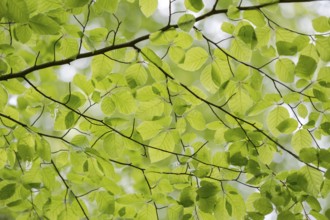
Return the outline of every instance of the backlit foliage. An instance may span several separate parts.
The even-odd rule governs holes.
[[[166,219],[264,219],[266,215],[279,219],[329,219],[330,165],[330,18],[319,15],[309,7],[323,2],[254,0],[229,1],[189,0],[169,0],[165,9],[160,9],[160,0],[0,0],[0,219],[139,219],[143,220]],[[286,18],[283,14],[288,13],[288,7],[292,17]],[[299,21],[305,22],[302,29]]]

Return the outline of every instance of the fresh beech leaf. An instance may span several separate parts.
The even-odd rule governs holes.
[[[278,59],[275,66],[275,73],[278,78],[282,81],[285,82],[290,83],[294,81],[294,75],[295,65],[293,61],[289,59],[285,58],[281,58],[283,59]]]
[[[150,17],[156,10],[158,5],[158,1],[156,0],[139,0],[139,5],[143,14],[147,17]]]
[[[162,66],[162,62],[161,60],[154,51],[146,47],[141,50],[143,55],[146,59],[147,60],[148,60],[155,65],[158,65],[156,66],[160,67]]]
[[[4,186],[0,189],[0,200],[5,200],[11,197],[15,194],[16,189],[16,185],[15,183],[11,183],[9,184],[8,184]]]
[[[221,26],[221,30],[224,32],[225,32],[229,34],[233,34],[235,27],[232,23],[227,22],[223,22]]]
[[[318,32],[326,32],[330,30],[330,25],[329,18],[325,16],[320,16],[320,17],[313,19],[312,24],[314,29]]]
[[[213,182],[203,181],[201,182],[201,186],[197,191],[197,195],[202,198],[208,198],[212,196],[213,196],[220,191],[220,187],[214,183]]]
[[[279,55],[290,55],[288,56],[295,55],[297,52],[297,47],[293,44],[289,42],[282,41],[278,41],[276,44]]]
[[[189,32],[194,25],[195,23],[195,17],[193,15],[189,14],[184,14],[186,15],[183,15],[179,18],[178,23],[179,28],[183,30],[184,31]]]
[[[262,197],[254,201],[253,205],[258,212],[264,215],[266,215],[272,212],[273,211],[273,207],[271,203],[267,198]]]
[[[17,22],[25,22],[28,20],[29,16],[29,10],[27,10],[28,6],[25,0],[18,0],[12,1],[8,0],[7,3],[7,14],[10,19]]]
[[[239,29],[238,36],[244,43],[248,45],[252,48],[254,48],[256,46],[257,42],[257,37],[255,31],[253,27],[249,25],[244,25],[246,26],[243,26]]]
[[[321,91],[317,89],[313,89],[313,93],[315,97],[316,98],[321,101],[326,102],[328,99],[327,95]]]
[[[282,122],[278,124],[276,128],[282,133],[290,134],[291,133],[297,129],[298,123],[297,121],[291,118],[289,118],[282,121]]]
[[[60,30],[60,25],[55,21],[51,18],[43,14],[38,14],[33,17],[29,19],[29,25],[32,30],[37,33],[43,35],[52,35],[57,34]]]
[[[325,133],[330,135],[330,122],[324,122],[321,124],[321,128]]]
[[[208,58],[209,56],[208,54],[203,48],[199,47],[193,47],[186,52],[185,59],[183,64],[179,64],[179,68],[180,67],[185,70],[190,71],[195,71],[201,68]]]
[[[185,7],[189,10],[190,10],[194,12],[198,12],[204,8],[204,5],[203,0],[186,0],[184,1]]]
[[[312,57],[303,55],[300,55],[298,62],[295,69],[295,73],[298,74],[296,75],[305,79],[307,79],[311,78],[315,71],[317,67],[317,62]]]
[[[185,188],[181,191],[180,198],[180,204],[184,207],[189,207],[194,205],[196,196],[196,192],[195,192],[194,188],[193,188],[189,186]]]
[[[89,0],[66,0],[65,2],[64,0],[65,6],[67,6],[69,8],[74,8],[81,7],[87,4],[88,4]]]
[[[307,163],[311,163],[315,161],[317,161],[317,156],[318,158],[317,153],[318,155],[317,149],[309,147],[311,148],[304,148],[300,150],[299,154],[299,158],[303,161]]]

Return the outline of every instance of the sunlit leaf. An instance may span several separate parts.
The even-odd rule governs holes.
[[[268,127],[272,134],[277,135],[279,134],[279,130],[277,128],[281,122],[289,118],[289,113],[287,109],[281,106],[277,106],[279,107],[274,108],[269,114],[267,118],[267,123]]]
[[[303,129],[299,130],[294,134],[292,138],[291,143],[296,152],[299,153],[301,149],[306,148],[307,148],[311,147],[312,143],[312,139],[310,135],[307,130]]]
[[[190,31],[193,26],[195,22],[195,17],[193,15],[189,14],[185,14],[180,17],[178,21],[178,26],[184,31],[188,31],[186,32]]]
[[[25,22],[28,20],[29,16],[29,12],[27,9],[27,4],[25,0],[18,0],[16,1],[7,1],[7,10],[8,8],[7,14],[9,18],[15,21],[20,22]]]
[[[150,142],[150,145],[156,148],[157,149],[150,148],[148,149],[150,160],[153,163],[164,159],[172,155],[166,152],[168,152],[173,151],[176,143],[172,132],[162,132],[157,136],[153,138]]]
[[[203,0],[186,0],[184,1],[185,7],[189,10],[190,10],[194,12],[197,12],[203,9],[204,7],[204,5]]]
[[[157,8],[158,4],[158,1],[156,0],[139,0],[139,5],[143,14],[147,17],[149,17],[154,13]]]
[[[50,35],[58,33],[60,29],[60,25],[55,21],[51,18],[43,14],[39,14],[29,19],[29,25],[32,30],[39,34],[43,34],[47,35],[50,34]]]
[[[298,62],[295,69],[295,73],[298,74],[296,75],[305,79],[309,79],[313,74],[316,69],[317,65],[317,62],[311,57],[303,55],[302,54],[299,58]]]
[[[186,52],[185,59],[183,64],[179,64],[179,68],[180,67],[185,70],[190,71],[195,71],[201,68],[208,58],[209,55],[207,53],[203,48],[199,47],[193,47]]]

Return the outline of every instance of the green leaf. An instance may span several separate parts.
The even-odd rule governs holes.
[[[280,124],[282,122],[290,117],[289,113],[287,109],[281,106],[279,106],[275,108],[268,114],[267,120],[267,124],[270,131],[273,135],[278,136],[280,132],[279,131],[277,128]]]
[[[42,137],[40,141],[37,141],[37,146],[36,148],[38,153],[40,157],[41,158],[46,161],[49,162],[51,161],[51,149],[50,145],[47,140],[46,140],[43,138]]]
[[[296,192],[302,191],[307,192],[308,182],[307,177],[306,179],[305,175],[300,172],[293,172],[286,178],[286,182],[291,189]]]
[[[76,74],[73,79],[73,83],[79,87],[86,95],[90,95],[94,90],[94,87],[91,81],[88,81],[85,75],[81,74]]]
[[[65,0],[64,2],[66,7],[71,8],[83,7],[85,5],[89,3],[89,0]]]
[[[316,149],[314,148],[308,147],[310,148],[302,148],[299,153],[299,158],[303,161],[307,163],[311,163],[317,161],[318,157],[318,153]]]
[[[284,212],[280,212],[277,218],[277,220],[284,220],[293,219],[291,220],[295,219],[295,216],[292,212],[288,211],[282,211]]]
[[[186,118],[190,125],[195,129],[200,131],[205,129],[205,120],[202,113],[200,111],[194,110],[190,112],[189,112]]]
[[[185,14],[181,16],[178,21],[178,25],[180,29],[184,31],[189,32],[194,25],[195,23],[195,17],[191,14]]]
[[[115,62],[103,55],[93,56],[92,61],[91,67],[92,69],[92,76],[94,80],[100,81],[109,73],[110,73],[113,68]]]
[[[324,61],[330,61],[330,51],[328,49],[330,46],[330,37],[320,36],[319,35],[316,39],[316,47],[317,51],[319,54],[320,58]],[[325,68],[327,68],[326,66]]]
[[[59,24],[51,18],[43,14],[38,14],[33,17],[29,19],[29,25],[32,30],[37,33],[43,35],[53,35],[57,34],[60,30],[61,28]]]
[[[27,22],[27,21],[29,18],[29,13],[28,6],[25,0],[20,0],[10,1],[11,0],[7,1],[7,10],[8,8],[7,14],[8,18],[14,20],[12,21],[21,22]]]
[[[193,38],[187,33],[183,32],[179,32],[173,41],[173,46],[182,47],[180,48],[186,49],[190,47],[191,47],[191,46],[193,42]]]
[[[221,77],[222,73],[220,69],[221,68],[218,68],[217,64],[213,62],[211,66],[211,74],[212,80],[215,84],[216,85],[219,87],[221,86]]]
[[[244,132],[241,128],[232,128],[234,129],[229,129],[225,131],[224,136],[226,141],[229,142],[233,142],[242,140],[246,138],[246,136]]]
[[[295,119],[289,118],[284,120],[279,124],[277,124],[279,125],[275,127],[282,133],[289,134],[290,134],[297,129],[298,123]]]
[[[221,189],[218,185],[212,182],[207,181],[203,180],[200,184],[201,186],[197,191],[198,196],[202,198],[208,198],[213,196],[217,194]]]
[[[253,205],[258,212],[264,215],[266,215],[272,212],[273,211],[273,207],[271,203],[267,198],[263,197],[262,197],[258,199],[253,202]]]
[[[229,19],[238,19],[240,16],[240,10],[236,7],[233,5],[229,5],[227,12],[227,15]]]
[[[148,150],[151,163],[154,163],[167,158],[172,155],[169,153],[165,153],[167,152],[161,151],[163,150],[171,152],[174,150],[176,142],[172,132],[170,131],[166,131],[168,132],[163,132],[161,133],[157,136],[152,139],[151,138],[150,145],[156,148],[158,149],[148,148]]]
[[[102,192],[98,192],[96,196],[96,201],[98,209],[103,213],[104,213],[108,215],[114,214],[115,208],[115,203],[114,196],[109,194],[110,193]]]
[[[196,196],[196,193],[194,188],[190,186],[189,186],[185,188],[181,191],[180,198],[180,204],[184,207],[189,207],[194,205]]]
[[[144,206],[140,209],[136,218],[138,220],[153,220],[158,218],[157,215],[157,213],[154,205],[152,204],[146,203],[148,204],[142,205]]]
[[[185,56],[185,50],[180,47],[176,46],[172,46],[171,48],[170,46],[169,52],[169,56],[173,62],[177,63],[175,64],[183,63]]]
[[[190,10],[194,12],[198,12],[204,8],[204,5],[203,0],[186,0],[184,1],[185,7],[189,10]]]
[[[33,136],[27,133],[19,139],[17,147],[18,154],[19,154],[21,158],[25,161],[32,161],[35,155],[35,140]]]
[[[8,100],[8,94],[6,90],[0,85],[0,111],[1,109],[1,112],[5,105],[6,107]]]
[[[144,102],[140,102],[139,109],[138,107],[137,113],[137,117],[143,119],[147,120],[151,120],[155,117],[161,116],[164,112],[164,103],[162,100],[158,99],[152,99],[152,100]]]
[[[230,164],[234,165],[235,166],[243,166],[247,165],[248,161],[249,160],[240,153],[242,152],[237,152],[239,153],[233,153],[235,154],[231,155],[230,160]]]
[[[283,41],[280,41],[276,42],[276,44],[277,50],[279,55],[284,55],[291,56],[296,54],[297,52],[297,46],[296,46],[293,44],[289,42]]]
[[[74,126],[76,121],[75,114],[73,111],[70,111],[66,114],[65,119],[65,124],[66,128],[70,128]]]
[[[315,211],[316,210],[312,210],[310,211],[310,215],[312,215],[315,219],[320,220],[328,220],[328,219],[325,215],[321,214],[320,213]]]
[[[3,75],[1,74],[7,73],[8,69],[8,64],[1,59],[0,60],[0,75]]]
[[[4,200],[8,199],[14,195],[16,190],[16,185],[15,183],[11,183],[6,185],[0,189],[0,200]]]
[[[99,10],[103,10],[107,11],[111,13],[115,13],[117,11],[118,5],[118,0],[110,0],[112,1],[106,0],[99,0],[94,3],[94,7],[98,8]]]
[[[110,115],[114,112],[116,107],[114,103],[111,98],[107,96],[108,97],[103,98],[101,104],[101,108],[102,112],[106,115]]]
[[[296,66],[295,71],[296,75],[305,79],[310,79],[314,73],[317,67],[317,62],[312,57],[303,55],[300,55],[299,58],[298,62]]]
[[[227,22],[223,22],[221,26],[221,30],[226,33],[230,34],[234,34],[233,33],[235,29],[235,26],[231,23]]]
[[[157,121],[143,121],[137,128],[137,130],[140,134],[142,136],[143,140],[148,140],[156,136],[163,128],[163,126]]]
[[[146,17],[151,17],[149,16],[153,15],[156,10],[158,6],[158,0],[139,0],[139,5],[142,12]]]
[[[323,131],[327,134],[330,135],[330,122],[323,122],[320,126]]]
[[[234,94],[233,96],[229,96],[230,94],[228,93],[227,95],[230,99],[228,104],[231,110],[235,113],[239,115],[245,115],[248,109],[253,105],[253,101],[247,90],[243,88],[240,86],[238,86],[241,83],[237,83],[237,86],[236,90],[234,90]]]
[[[77,109],[84,104],[85,98],[82,94],[83,93],[75,92],[74,93],[66,95],[63,99],[63,102],[67,104],[66,105],[70,107],[71,108],[76,110]]]
[[[308,193],[313,196],[316,197],[319,195],[323,181],[323,176],[321,172],[315,169],[311,168],[307,166],[303,166],[305,167],[301,168],[300,173],[304,176],[307,181],[307,193]]]
[[[291,142],[291,144],[294,150],[298,153],[304,148],[310,148],[312,145],[312,138],[308,132],[308,131],[304,129],[299,129],[293,136]]]
[[[136,111],[137,108],[135,100],[132,95],[128,90],[122,90],[111,95],[111,98],[117,109],[120,113],[126,114],[130,114]]]
[[[319,100],[324,102],[328,101],[328,96],[324,93],[321,91],[317,89],[313,89],[313,93],[316,99],[317,98]]]
[[[148,74],[144,66],[140,64],[133,64],[126,69],[125,74],[125,75],[127,82],[131,88],[135,88],[136,86],[140,86],[144,85],[147,81],[148,77]]]
[[[79,52],[79,48],[77,40],[73,38],[63,38],[60,42],[60,47],[58,51],[60,55],[61,54],[63,58],[73,58],[75,59]]]
[[[168,219],[184,219],[183,216],[184,212],[184,208],[180,205],[177,205],[175,204],[168,207],[168,211],[167,213]]]
[[[312,196],[308,196],[306,200],[306,201],[312,209],[313,210],[317,212],[320,212],[322,208],[321,207],[320,203],[319,202],[316,198]]]
[[[247,115],[251,116],[255,116],[260,114],[263,113],[264,113],[264,111],[268,108],[274,104],[272,102],[265,99],[264,99],[262,100],[261,100],[254,105],[247,111]]]
[[[199,47],[194,47],[190,49],[189,49],[186,53],[185,59],[183,64],[179,64],[179,68],[180,67],[185,70],[190,71],[195,71],[200,69],[209,57],[208,53],[203,48]]]
[[[148,60],[155,65],[159,67],[162,67],[162,62],[161,60],[156,53],[152,50],[146,47],[145,47],[141,50],[143,55],[147,60]]]
[[[325,175],[324,173],[325,178],[330,179],[330,169],[328,169],[325,173]]]
[[[225,207],[226,207],[227,212],[231,217],[232,215],[232,206],[230,202],[226,199]]]
[[[29,41],[32,35],[32,31],[28,25],[24,24],[25,25],[19,25],[14,28],[14,35],[16,39],[22,43],[25,43]]]
[[[243,13],[243,18],[248,20],[252,22],[255,25],[259,27],[261,27],[265,25],[266,23],[265,19],[262,13],[258,10],[245,10]]]
[[[257,37],[254,28],[250,25],[244,25],[239,29],[238,36],[245,44],[249,45],[250,48],[254,48],[257,44]]]
[[[275,72],[277,76],[279,79],[280,80],[284,82],[291,83],[294,81],[294,75],[295,65],[292,60],[286,58],[282,58],[277,61],[275,67]]]
[[[318,32],[326,32],[330,30],[330,22],[328,17],[324,16],[320,16],[320,17],[313,19],[312,22],[313,28]]]
[[[307,107],[303,104],[300,104],[297,109],[298,113],[300,117],[304,118],[308,115],[308,111]]]

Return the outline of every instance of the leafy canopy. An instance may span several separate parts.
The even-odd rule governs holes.
[[[168,1],[166,9],[160,9],[164,2],[155,0],[0,0],[0,158],[0,218],[11,219],[204,219],[263,219],[274,215],[278,219],[330,219],[329,201],[330,183],[330,66],[330,17],[317,15],[312,6],[327,8],[319,1],[269,1],[265,0],[221,1],[186,0]],[[285,17],[287,7],[292,9],[292,18]],[[305,21],[303,29],[297,24]]]

